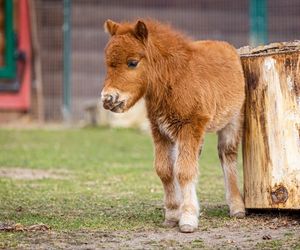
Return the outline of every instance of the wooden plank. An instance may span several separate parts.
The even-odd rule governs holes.
[[[34,65],[35,81],[36,103],[37,115],[39,122],[43,123],[45,118],[44,110],[43,83],[41,56],[41,50],[39,41],[38,36],[38,21],[36,11],[36,6],[34,1],[33,0],[29,0],[30,19],[32,44],[32,47],[34,59]]]
[[[300,43],[294,43],[295,47],[290,44],[279,44],[263,48],[251,50],[250,53],[244,51],[242,57],[242,61],[246,79],[245,125],[243,145],[244,183],[245,204],[246,208],[270,208],[293,209],[300,209]]]

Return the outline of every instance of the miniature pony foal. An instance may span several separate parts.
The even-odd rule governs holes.
[[[125,112],[141,98],[145,98],[147,113],[150,122],[155,148],[155,169],[163,184],[165,195],[165,226],[175,226],[179,223],[180,232],[194,232],[198,226],[199,206],[196,193],[196,184],[198,176],[198,159],[206,132],[218,132],[218,151],[224,175],[226,191],[226,199],[229,206],[231,216],[238,217],[245,217],[244,203],[237,185],[236,167],[238,146],[243,118],[243,107],[245,95],[244,89],[245,83],[241,64],[239,56],[234,48],[225,42],[215,41],[192,41],[172,29],[168,26],[152,20],[141,20],[134,23],[117,23],[107,19],[104,26],[106,30],[111,36],[106,48],[105,53],[107,68],[107,75],[101,95],[104,107],[114,112]]]

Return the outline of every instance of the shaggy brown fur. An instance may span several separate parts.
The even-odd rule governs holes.
[[[125,112],[141,98],[145,98],[148,116],[150,121],[155,148],[155,166],[157,174],[161,178],[165,191],[165,226],[174,226],[179,222],[181,232],[192,232],[197,228],[199,209],[195,188],[198,172],[198,154],[202,146],[204,136],[207,131],[217,131],[219,137],[218,150],[223,169],[226,189],[226,196],[231,215],[241,217],[245,214],[244,204],[237,186],[236,171],[237,150],[241,129],[244,98],[244,81],[242,68],[239,56],[234,48],[226,42],[212,41],[199,41],[195,42],[172,30],[169,26],[150,20],[139,21],[134,23],[118,23],[108,20],[105,24],[105,29],[111,34],[111,38],[106,48],[107,77],[102,92],[102,98],[104,107],[115,112]]]

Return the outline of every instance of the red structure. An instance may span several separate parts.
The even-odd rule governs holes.
[[[3,110],[26,111],[30,108],[30,101],[31,79],[31,50],[30,27],[30,23],[28,2],[27,0],[18,1],[19,15],[18,32],[18,39],[19,43],[18,47],[19,51],[23,51],[26,55],[26,59],[23,71],[23,74],[20,85],[20,88],[18,92],[0,92],[0,109]],[[18,74],[20,71],[20,63],[18,63],[17,67]]]

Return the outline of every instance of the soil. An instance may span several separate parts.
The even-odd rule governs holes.
[[[218,249],[300,249],[300,223],[299,216],[295,213],[292,215],[286,215],[252,214],[244,219],[233,219],[226,222],[225,226],[214,228],[213,224],[208,228],[200,228],[197,232],[189,234],[180,233],[177,228],[170,229],[158,228],[155,230],[149,230],[141,229],[133,231],[120,231],[110,232],[85,230],[66,232],[45,231],[23,232],[17,248],[22,249],[119,249]]]
[[[65,179],[66,173],[66,171],[53,171],[37,169],[16,168],[0,168],[0,177],[4,177],[13,179],[24,180],[32,180],[49,178],[56,179]]]

